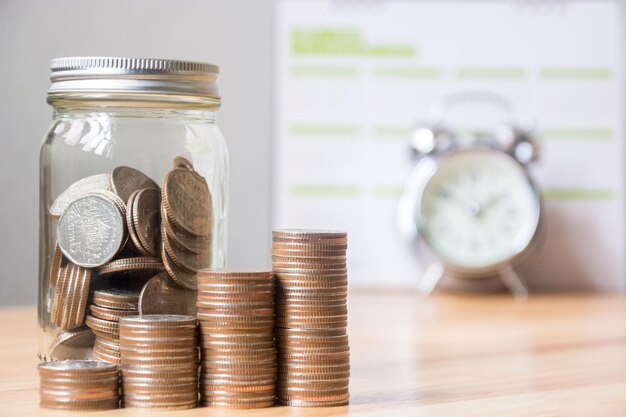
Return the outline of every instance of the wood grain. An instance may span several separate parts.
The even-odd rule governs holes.
[[[171,413],[151,412],[150,416],[331,416],[355,415],[364,416],[626,416],[626,300],[625,296],[557,295],[535,296],[524,302],[517,302],[505,295],[486,297],[437,296],[427,299],[412,295],[358,293],[350,295],[350,334],[352,354],[351,405],[347,407],[319,409],[304,409],[281,407],[252,411],[229,411],[205,408]],[[0,410],[0,416],[61,416],[78,414],[38,409],[36,354],[37,327],[34,307],[0,310]],[[147,415],[140,410],[125,409],[89,415],[124,416]]]

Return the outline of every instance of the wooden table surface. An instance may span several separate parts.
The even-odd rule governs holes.
[[[260,410],[236,411],[204,408],[166,413],[128,409],[89,414],[112,416],[151,415],[190,416],[333,416],[353,415],[386,416],[570,416],[626,416],[626,296],[556,295],[533,296],[527,301],[515,301],[505,295],[486,297],[436,296],[426,299],[413,295],[356,293],[350,295],[350,336],[352,356],[351,405],[347,407],[312,409],[281,407]],[[0,310],[0,416],[59,416],[80,414],[38,409],[35,308],[25,307]]]

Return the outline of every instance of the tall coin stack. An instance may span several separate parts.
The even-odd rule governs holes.
[[[123,401],[123,407],[133,407],[167,409],[184,409],[196,407],[198,398],[198,359],[196,318],[191,316],[173,315],[144,315],[140,316],[123,317],[119,320]]]
[[[106,410],[118,408],[119,404],[119,375],[117,365],[97,361],[76,360],[68,361],[45,362],[38,365],[40,377],[40,406],[46,408],[84,411],[97,410]]]
[[[92,299],[92,303],[89,308],[90,314],[86,319],[87,326],[91,328],[96,337],[93,349],[93,358],[99,360],[120,364],[121,360],[119,338],[119,319],[122,317],[136,315],[138,314],[138,308],[139,294],[130,290],[112,289],[102,290],[94,291]]]
[[[202,405],[229,408],[258,408],[272,406],[275,400],[276,362],[276,352],[273,335],[274,321],[274,309],[273,304],[274,290],[273,273],[269,271],[201,270],[198,275],[198,294],[197,305],[200,328],[201,368],[200,388]]]
[[[273,232],[272,257],[273,267],[276,278],[276,342],[278,353],[278,368],[277,393],[281,404],[293,406],[337,406],[347,404],[349,400],[349,380],[350,370],[347,328],[347,271],[346,262],[347,236],[345,232],[314,230],[279,230]]]

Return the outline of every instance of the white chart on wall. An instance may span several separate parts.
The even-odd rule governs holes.
[[[624,156],[623,11],[618,1],[535,2],[519,1],[292,1],[284,0],[277,3],[275,46],[274,226],[281,227],[345,228],[350,234],[349,260],[351,285],[366,287],[414,287],[424,267],[395,229],[396,205],[406,177],[412,166],[407,140],[411,126],[426,115],[430,105],[447,93],[469,90],[488,90],[508,97],[521,113],[535,116],[542,139],[542,159],[533,172],[544,192],[548,235],[539,270],[528,279],[533,288],[624,289]],[[481,129],[477,122],[468,116],[459,123],[458,129]]]

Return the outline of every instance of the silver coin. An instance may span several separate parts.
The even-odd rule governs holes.
[[[82,179],[72,184],[56,198],[50,208],[50,214],[56,217],[60,216],[72,202],[88,193],[98,190],[107,190],[109,185],[109,174],[97,174]]]
[[[112,259],[118,252],[125,241],[125,215],[113,195],[109,196],[102,192],[85,195],[72,202],[62,214],[57,226],[57,237],[59,246],[64,254],[71,262],[84,267],[95,267],[103,265]]]

